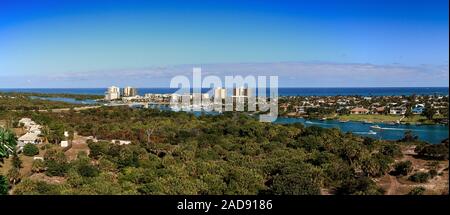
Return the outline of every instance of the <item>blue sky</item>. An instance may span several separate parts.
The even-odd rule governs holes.
[[[107,80],[90,82],[88,86],[78,77],[86,79],[106,73],[119,75],[127,81],[127,74],[151,75],[153,71],[163,68],[168,70],[185,65],[211,67],[218,74],[235,73],[240,71],[240,63],[251,64],[254,71],[243,71],[252,74],[264,73],[280,75],[280,86],[304,86],[313,81],[315,87],[328,86],[448,86],[449,31],[448,26],[448,1],[395,1],[373,0],[311,1],[168,1],[46,0],[34,1],[0,0],[0,87],[76,87],[101,87],[119,82],[113,76]],[[145,87],[168,86],[170,78],[157,73],[154,80],[135,84]],[[353,77],[361,69],[361,65],[370,65],[377,70],[363,80]],[[350,71],[337,76],[336,81],[330,80],[322,83],[318,80],[325,75],[333,76],[340,72],[340,67]],[[61,80],[56,84],[43,83],[42,80]],[[412,79],[423,74],[427,81]],[[401,76],[394,76],[399,68],[403,71]],[[317,65],[314,67],[305,67],[303,63]],[[304,79],[296,83],[291,78]],[[331,64],[337,68],[328,69]],[[393,77],[386,80],[381,79],[389,76]],[[166,74],[175,74],[172,70]],[[322,75],[314,77],[314,73]]]

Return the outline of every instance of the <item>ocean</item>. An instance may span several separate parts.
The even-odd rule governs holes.
[[[380,87],[378,88],[279,88],[278,91],[279,96],[325,96],[348,95],[371,96],[385,96],[408,95],[416,94],[417,95],[449,95],[449,87]],[[106,88],[4,88],[0,88],[0,92],[22,92],[45,93],[77,94],[98,95],[104,95]],[[166,88],[138,88],[138,94],[143,95],[147,93],[173,93],[178,89]],[[210,89],[202,89],[202,92],[206,92]]]

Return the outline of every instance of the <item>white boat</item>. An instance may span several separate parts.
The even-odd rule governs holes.
[[[369,134],[373,135],[378,134],[372,130],[369,130],[368,134]]]
[[[378,125],[372,125],[374,126],[370,126],[370,128],[377,129],[383,129]]]

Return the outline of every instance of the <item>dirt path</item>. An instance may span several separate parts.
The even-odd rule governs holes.
[[[386,192],[386,195],[394,195],[396,194],[396,190],[398,189],[400,185],[396,177],[394,176],[389,176],[390,184],[389,182],[389,187]]]

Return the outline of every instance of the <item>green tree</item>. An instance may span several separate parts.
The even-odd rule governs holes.
[[[280,195],[319,195],[320,193],[321,178],[320,177],[320,171],[313,167],[306,164],[302,164],[298,165],[291,165],[287,166],[281,170],[280,174],[273,176],[273,183],[270,188],[273,194]]]
[[[64,138],[64,125],[60,123],[53,123],[49,125],[50,130],[49,141],[55,143],[55,144],[59,144]]]
[[[17,153],[13,153],[12,160],[12,168],[16,168],[18,169],[22,168],[22,163],[23,163],[19,156],[18,157]]]
[[[100,172],[97,167],[91,164],[90,165],[90,161],[88,157],[82,157],[81,155],[81,158],[77,159],[73,164],[79,175],[83,176],[84,177],[94,177],[98,176]]]
[[[70,167],[66,157],[62,151],[55,149],[49,149],[44,156],[45,164],[46,168],[47,166],[47,170],[45,173],[49,176],[64,176],[67,171]]]
[[[0,195],[7,195],[8,193],[8,187],[9,185],[7,180],[5,176],[1,175],[0,176]]]
[[[44,143],[48,143],[50,138],[51,138],[51,134],[50,130],[48,126],[43,126],[41,130],[41,134],[40,135],[42,138]]]
[[[407,130],[406,132],[405,130],[404,137],[400,140],[398,141],[402,142],[414,142],[418,140],[418,136],[414,135],[412,131],[411,130]]]
[[[0,160],[1,160],[6,157],[7,157],[12,154],[15,150],[16,144],[17,146],[17,141],[15,136],[12,132],[1,127],[0,128]]]
[[[11,184],[15,184],[19,182],[21,178],[20,172],[18,168],[11,167],[13,168],[10,168],[7,174],[7,176]]]
[[[422,115],[426,117],[428,120],[432,120],[436,112],[436,110],[430,105],[432,104],[427,103],[424,110],[423,109]]]
[[[32,144],[26,144],[23,149],[23,154],[27,156],[33,156],[39,154],[39,149],[36,145]]]
[[[379,153],[370,156],[362,161],[362,165],[361,167],[363,171],[367,176],[378,177],[379,177],[385,174],[389,169],[390,165],[393,161],[391,157]]]
[[[74,129],[73,131],[72,129],[68,131],[68,139],[67,137],[68,141],[70,141],[70,144],[74,139],[75,134]]]
[[[392,175],[401,175],[405,176],[407,175],[413,170],[412,163],[411,161],[400,161],[394,165],[394,171],[393,169]]]
[[[409,118],[413,116],[412,109],[412,104],[408,104],[407,106],[406,104],[406,108],[405,117]]]

